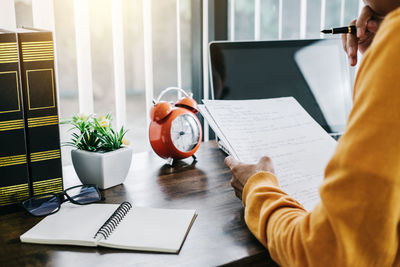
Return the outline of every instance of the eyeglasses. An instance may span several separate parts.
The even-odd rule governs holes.
[[[96,185],[79,185],[67,189],[57,194],[52,194],[52,193],[35,196],[23,201],[21,204],[24,209],[34,216],[43,216],[53,214],[57,212],[60,208],[61,204],[69,200],[72,203],[79,205],[84,205],[96,202],[102,200],[101,194]]]

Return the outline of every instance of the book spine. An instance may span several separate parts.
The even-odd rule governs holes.
[[[30,196],[26,143],[22,94],[20,82],[20,75],[18,63],[18,50],[16,33],[0,33],[0,139],[1,143],[0,152],[0,211],[10,210],[15,208],[16,204]]]
[[[62,171],[58,110],[54,68],[54,57],[53,38],[51,32],[35,31],[37,32],[28,32],[18,33],[18,41],[20,61],[21,80],[24,103],[25,120],[27,137],[27,146],[29,169],[31,182],[32,192],[34,196],[47,193],[58,193],[63,190]]]

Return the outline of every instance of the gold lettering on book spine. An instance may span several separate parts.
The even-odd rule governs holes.
[[[29,190],[27,182],[26,184],[22,184],[10,186],[0,187],[0,206],[4,206],[18,203],[25,199],[29,198]]]
[[[22,119],[18,120],[14,120],[2,121],[0,123],[0,132],[3,131],[15,130],[19,129],[23,129],[24,127],[24,123]]]
[[[58,193],[62,191],[63,187],[63,185],[62,178],[53,178],[55,179],[50,179],[34,182],[33,183],[33,193],[34,195],[38,195],[46,193]]]
[[[29,128],[46,126],[53,125],[58,125],[59,122],[57,114],[53,116],[49,116],[32,118],[28,118],[28,126]]]
[[[13,165],[26,164],[27,162],[26,155],[24,154],[20,155],[16,155],[10,156],[0,157],[0,167],[12,166]]]
[[[36,42],[22,42],[22,54],[23,62],[42,61],[54,60],[54,56],[53,41],[40,41]]]
[[[61,158],[60,148],[55,150],[51,150],[39,152],[31,153],[30,156],[30,161],[33,162],[44,161],[46,160],[57,159]]]
[[[18,52],[17,43],[15,42],[9,42],[7,43],[0,43],[0,64],[7,63],[17,63],[18,61]]]

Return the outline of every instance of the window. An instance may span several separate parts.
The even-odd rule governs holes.
[[[260,32],[259,35],[261,40],[287,39],[306,38],[320,38],[320,30],[324,27],[335,27],[348,24],[352,20],[356,18],[359,10],[363,5],[363,1],[345,0],[300,0],[296,1],[290,0],[229,0],[229,35],[231,40],[255,40],[258,34],[254,31],[258,28]],[[302,36],[302,27],[304,27],[304,36]]]
[[[79,112],[79,92],[77,63],[76,26],[73,19],[75,15],[76,4],[83,5],[87,2],[88,12],[87,17],[89,32],[91,67],[91,76],[93,95],[93,112],[98,115],[112,112],[115,121],[116,102],[114,88],[114,71],[112,15],[112,0],[64,1],[54,0],[54,18],[57,58],[59,105],[61,120],[69,118]],[[164,89],[169,86],[181,86],[190,93],[192,87],[191,66],[191,0],[179,0],[177,5],[177,0],[164,0],[152,2],[151,9],[152,59],[154,94],[154,98]],[[140,152],[148,150],[146,117],[148,118],[145,102],[145,86],[143,4],[143,0],[122,0],[122,4],[124,69],[126,96],[126,120],[125,127],[130,130],[126,133],[134,152]],[[35,7],[31,0],[15,0],[16,25],[34,26],[32,12]],[[180,26],[180,63],[181,75],[177,74],[178,63],[177,36],[177,8],[179,8]],[[61,125],[61,141],[64,142],[70,139],[69,125]],[[70,164],[69,147],[63,147],[63,164]],[[176,96],[169,96],[170,100]]]
[[[150,149],[147,139],[148,108],[152,97],[157,97],[161,90],[169,86],[181,86],[201,98],[203,90],[202,81],[207,81],[207,72],[202,69],[202,65],[207,66],[206,48],[202,46],[214,39],[213,32],[221,21],[215,17],[222,15],[226,39],[235,40],[268,40],[302,38],[321,38],[319,31],[323,27],[345,25],[358,14],[363,1],[336,0],[151,0],[4,0],[2,3],[0,27],[12,25],[43,26],[54,31],[57,57],[57,81],[61,119],[69,118],[82,110],[90,110],[99,115],[111,112],[115,120],[123,121],[128,129],[127,137],[131,142],[134,152],[142,152]],[[63,142],[69,140],[68,125],[61,125],[61,138]],[[69,148],[63,147],[63,164],[70,164]],[[225,9],[220,15],[212,12],[217,4]],[[209,40],[202,42],[202,31],[208,33]],[[208,12],[203,13],[202,8],[208,7]],[[14,11],[15,17],[11,16]]]

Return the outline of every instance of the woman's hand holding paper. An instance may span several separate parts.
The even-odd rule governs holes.
[[[262,157],[257,164],[246,164],[241,162],[237,160],[231,156],[225,157],[225,164],[231,169],[232,173],[231,186],[234,188],[236,196],[240,199],[242,199],[242,192],[245,185],[248,179],[258,172],[263,171],[274,173],[274,168],[271,159],[268,157]]]

